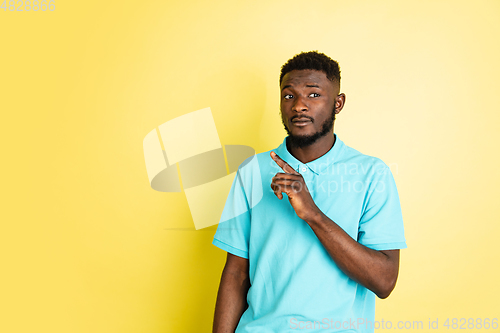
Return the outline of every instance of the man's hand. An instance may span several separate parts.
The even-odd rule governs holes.
[[[272,180],[271,187],[280,201],[283,197],[283,192],[287,194],[290,203],[294,209],[298,217],[306,221],[311,219],[321,213],[321,212],[314,202],[308,190],[305,182],[301,174],[297,172],[288,164],[275,153],[271,151],[271,157],[285,173],[277,173]]]

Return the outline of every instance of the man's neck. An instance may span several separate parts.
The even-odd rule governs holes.
[[[315,160],[320,157],[326,154],[333,146],[335,142],[335,137],[332,132],[324,137],[320,138],[314,143],[308,146],[300,148],[296,147],[290,145],[289,139],[286,140],[286,144],[287,148],[291,155],[301,162],[305,164]]]

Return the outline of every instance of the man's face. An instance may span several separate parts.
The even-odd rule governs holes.
[[[293,70],[285,75],[281,84],[281,100],[280,104],[282,121],[285,128],[290,138],[290,143],[295,146],[300,147],[308,146],[329,134],[331,134],[336,113],[341,111],[343,104],[343,94],[338,95],[339,89],[339,85],[329,80],[324,72],[313,70]]]

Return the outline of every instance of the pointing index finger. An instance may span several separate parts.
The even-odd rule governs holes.
[[[272,151],[270,154],[272,159],[276,162],[285,173],[293,174],[297,174],[298,175],[299,173],[293,169],[290,165],[280,158],[276,153]]]

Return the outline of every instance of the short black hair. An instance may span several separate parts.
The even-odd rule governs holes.
[[[337,62],[326,55],[317,51],[311,51],[307,52],[302,52],[296,55],[292,58],[287,61],[281,68],[280,81],[280,86],[284,76],[288,73],[294,70],[316,70],[324,72],[330,81],[340,83],[340,70],[339,66]]]

